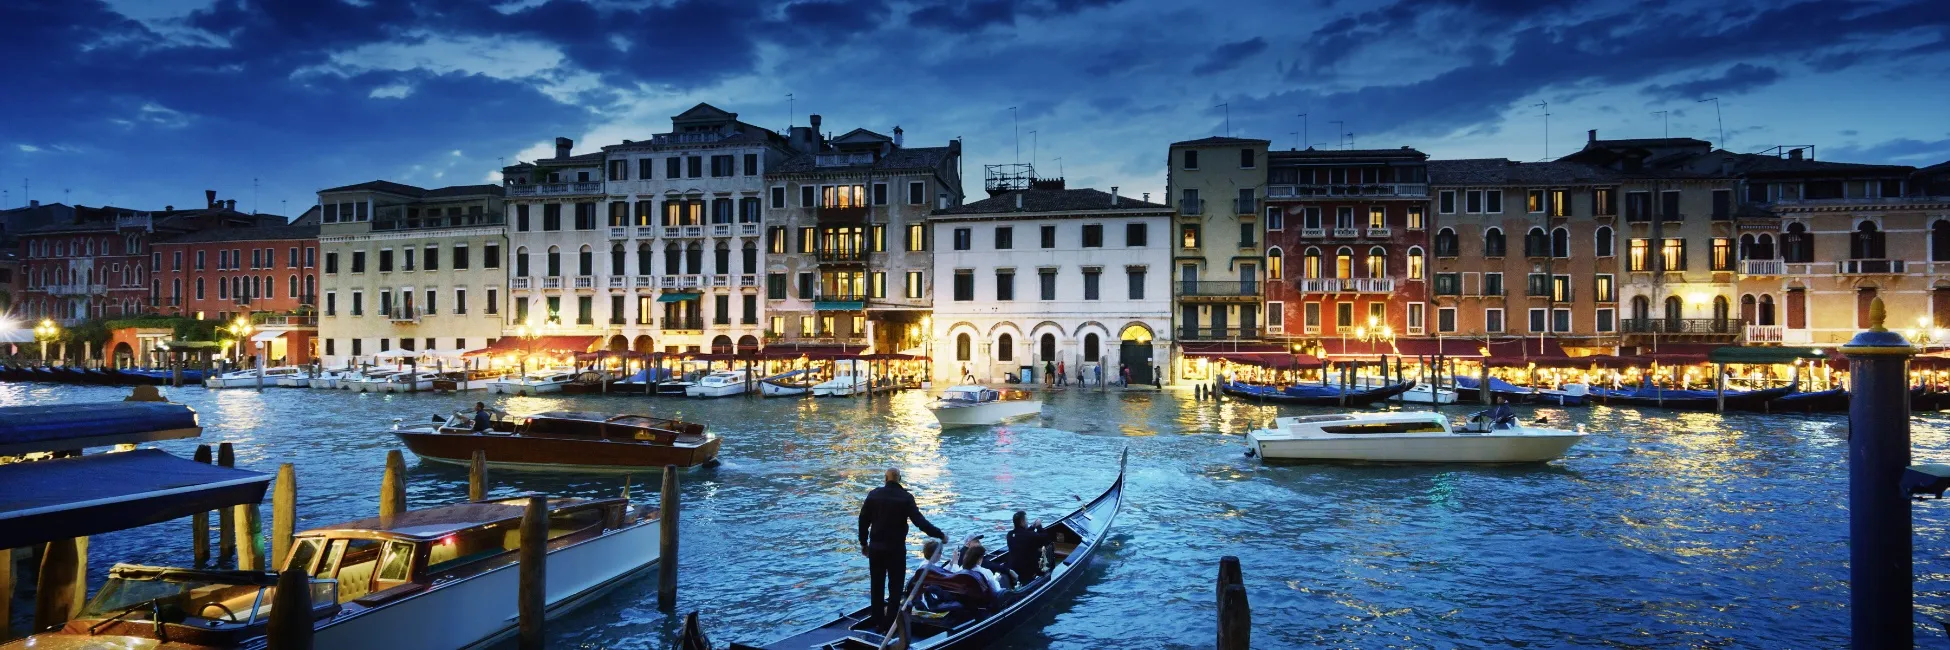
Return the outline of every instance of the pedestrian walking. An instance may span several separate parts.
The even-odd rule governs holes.
[[[872,616],[876,617],[875,628],[894,620],[899,613],[895,611],[902,599],[901,585],[906,572],[905,541],[910,521],[924,532],[946,544],[946,535],[929,522],[919,511],[914,498],[901,484],[901,474],[898,469],[888,468],[883,486],[870,491],[862,505],[858,519],[858,539],[861,551],[869,560]]]
[[[1052,362],[1046,360],[1043,372],[1044,373],[1043,382],[1045,386],[1053,386],[1054,382],[1055,366]]]
[[[1067,384],[1067,373],[1064,361],[1059,360],[1056,365],[1056,384],[1059,386],[1063,386]]]

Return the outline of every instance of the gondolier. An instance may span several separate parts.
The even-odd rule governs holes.
[[[901,598],[900,586],[906,570],[905,541],[909,521],[928,535],[946,543],[946,536],[920,513],[913,497],[900,483],[901,475],[898,469],[886,469],[884,485],[869,492],[861,508],[858,521],[858,534],[862,553],[868,558],[871,581],[871,613],[882,620],[892,620],[894,613],[890,608],[897,605]]]

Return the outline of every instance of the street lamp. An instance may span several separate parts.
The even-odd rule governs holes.
[[[920,324],[920,338],[922,338],[924,351],[924,373],[930,383],[932,380],[932,356],[931,347],[932,341],[931,316],[924,315]]]
[[[1367,326],[1356,328],[1356,339],[1368,343],[1372,352],[1377,344],[1387,343],[1391,344],[1396,339],[1391,326],[1378,323],[1376,318],[1370,317],[1367,322]]]
[[[235,321],[225,328],[237,341],[238,362],[242,364],[244,350],[249,340],[253,328],[247,317],[239,316]]]
[[[35,338],[40,344],[40,348],[43,364],[47,365],[48,358],[47,347],[49,342],[58,338],[60,333],[60,327],[50,319],[44,319],[34,328]]]

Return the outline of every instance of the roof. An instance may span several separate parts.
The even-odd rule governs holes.
[[[1429,160],[1427,169],[1430,183],[1438,185],[1525,185],[1574,184],[1616,182],[1625,177],[1621,174],[1604,168],[1578,163],[1562,162],[1543,162],[1527,163],[1498,158],[1484,159]]]
[[[261,502],[271,475],[185,460],[153,448],[133,451],[0,465],[0,506],[0,549],[30,546],[53,540],[99,534],[183,518],[199,512]]]
[[[1308,162],[1312,161],[1333,162],[1346,162],[1352,160],[1408,159],[1427,160],[1427,153],[1405,146],[1394,149],[1339,149],[1321,150],[1310,147],[1304,150],[1276,150],[1268,153],[1272,162]]]
[[[817,165],[817,154],[808,153],[796,155],[770,168],[769,173],[783,174],[788,173],[803,173],[824,171],[891,170],[932,170],[940,168],[953,152],[953,147],[940,147],[894,148],[870,164],[848,165]]]
[[[1010,191],[984,200],[934,211],[934,215],[1001,214],[1023,212],[1061,212],[1171,210],[1168,206],[1144,201],[1129,197],[1117,197],[1115,206],[1111,194],[1097,190],[1084,188],[1080,189],[1035,189]],[[1017,197],[1021,197],[1021,207],[1017,208]]]
[[[0,407],[0,455],[13,455],[196,437],[202,432],[195,412],[187,406],[171,403],[108,402]]]
[[[369,191],[387,193],[416,198],[441,198],[481,194],[502,195],[506,191],[499,185],[484,184],[478,185],[452,186],[429,189],[383,180],[374,180],[355,184],[319,190],[319,193],[336,192]]]
[[[1891,176],[1907,176],[1915,171],[1914,167],[1899,165],[1887,165],[1838,162],[1760,154],[1738,154],[1722,151],[1716,153],[1734,157],[1732,172],[1741,175],[1778,175],[1829,174],[1863,175],[1884,174]]]
[[[1227,137],[1223,136],[1212,136],[1210,137],[1171,143],[1171,147],[1190,146],[1202,146],[1235,144],[1236,145],[1270,145],[1270,140]]]
[[[1708,353],[1706,360],[1717,363],[1748,364],[1788,364],[1800,359],[1824,359],[1828,357],[1809,347],[1756,347],[1728,346],[1715,349]]]
[[[214,242],[317,239],[320,232],[320,226],[314,225],[291,225],[209,229],[187,233],[158,242],[160,244],[184,244]]]
[[[1672,138],[1665,138],[1606,139],[1592,140],[1587,142],[1586,148],[1658,148],[1712,146],[1710,142],[1694,138],[1684,137]]]

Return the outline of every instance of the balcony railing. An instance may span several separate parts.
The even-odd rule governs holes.
[[[1320,184],[1274,185],[1268,187],[1268,198],[1299,198],[1329,196],[1361,196],[1380,197],[1403,196],[1428,196],[1428,187],[1427,183],[1392,183],[1388,184]]]
[[[1341,291],[1342,280],[1338,278],[1302,278],[1299,282],[1299,290],[1304,293],[1337,293]]]
[[[388,320],[395,322],[417,322],[420,318],[420,314],[417,310],[410,307],[394,307],[387,315]]]
[[[1300,229],[1302,238],[1324,238],[1326,235],[1326,230],[1323,228],[1306,228],[1304,227]]]
[[[1260,202],[1257,198],[1236,198],[1233,202],[1236,215],[1258,215]]]
[[[703,275],[690,274],[688,275],[668,275],[659,277],[659,288],[667,290],[694,290],[701,289],[703,284]]]
[[[1355,238],[1359,236],[1359,229],[1354,227],[1337,227],[1333,229],[1333,236],[1337,238]]]
[[[654,281],[653,276],[647,275],[638,275],[634,277],[633,287],[638,288],[650,288],[654,286]]]
[[[738,286],[741,288],[757,288],[759,285],[759,275],[755,274],[742,274],[737,276],[738,280]]]
[[[563,279],[559,276],[543,277],[543,289],[561,289],[563,285]]]
[[[1262,330],[1256,327],[1181,327],[1179,331],[1179,340],[1229,340],[1256,339],[1261,336]]]
[[[604,190],[603,182],[598,181],[582,182],[526,184],[512,184],[507,186],[506,195],[512,197],[552,196],[590,194],[601,194]]]
[[[756,223],[741,223],[737,225],[738,231],[738,235],[743,236],[756,236],[760,234],[760,224]]]
[[[1741,261],[1740,273],[1744,275],[1763,276],[1777,276],[1783,274],[1783,264],[1781,260],[1775,259],[1750,259]]]
[[[609,238],[619,240],[628,238],[630,230],[628,226],[611,226],[609,229]]]
[[[820,262],[860,262],[866,260],[866,252],[862,249],[820,249],[815,252],[816,258]]]
[[[1784,327],[1777,325],[1745,325],[1743,340],[1747,343],[1783,343]]]
[[[710,288],[715,289],[727,289],[731,288],[734,282],[734,276],[727,274],[716,274],[707,276]]]
[[[690,318],[692,319],[677,320],[673,319],[665,321],[664,329],[667,331],[699,331],[703,329],[703,321],[702,317]]]
[[[593,276],[582,275],[573,277],[573,288],[578,290],[593,289],[595,284]]]
[[[704,225],[688,225],[682,227],[682,232],[681,236],[687,238],[699,238],[704,236]]]
[[[531,288],[532,278],[528,277],[515,277],[511,279],[511,288],[518,290],[526,290]]]
[[[646,239],[656,237],[659,233],[659,226],[640,226],[634,227],[635,237],[639,239]]]
[[[607,276],[607,288],[612,289],[622,289],[627,288],[628,277],[619,275]]]
[[[1392,293],[1394,289],[1394,280],[1390,278],[1356,278],[1347,280],[1349,290],[1355,293]]]
[[[814,300],[819,301],[834,301],[855,302],[868,300],[868,297],[863,293],[841,292],[828,292],[822,291],[816,293]]]
[[[1203,199],[1181,199],[1179,202],[1179,214],[1184,215],[1203,215]]]
[[[1178,294],[1182,297],[1202,296],[1217,297],[1258,297],[1263,284],[1257,281],[1181,281],[1176,282]]]
[[[713,237],[727,237],[731,236],[733,224],[712,224],[710,227],[710,235]]]
[[[1386,238],[1392,236],[1392,229],[1386,226],[1380,227],[1375,227],[1371,226],[1366,229],[1367,237],[1372,238]]]
[[[1900,274],[1906,272],[1906,260],[1870,259],[1859,259],[1857,260],[1846,260],[1837,263],[1837,273],[1847,275],[1876,274]]]
[[[1700,334],[1721,335],[1737,333],[1738,323],[1731,319],[1678,319],[1662,318],[1660,319],[1627,319],[1620,322],[1620,332],[1628,334]]]

